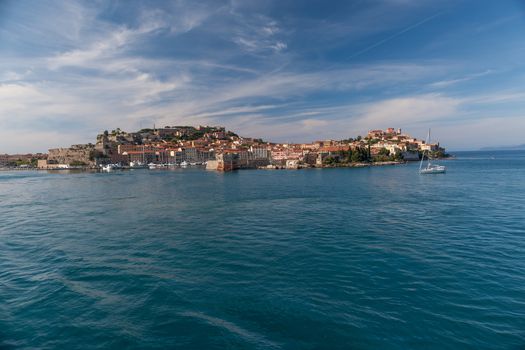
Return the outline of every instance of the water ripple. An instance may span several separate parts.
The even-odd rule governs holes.
[[[516,349],[525,346],[525,257],[525,154],[511,161],[502,154],[490,160],[460,158],[447,163],[451,171],[444,176],[417,176],[417,166],[270,172],[252,171],[224,174],[194,170],[166,172],[133,171],[110,174],[82,173],[0,172],[0,348],[77,348],[89,343],[92,349],[122,348],[139,349],[153,348],[214,349],[232,348],[335,349],[459,349]]]

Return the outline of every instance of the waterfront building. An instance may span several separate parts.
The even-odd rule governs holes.
[[[125,152],[136,152],[149,151],[153,151],[157,150],[157,147],[153,145],[147,145],[127,144],[119,144],[117,147],[117,151],[119,154],[123,154]]]
[[[287,147],[285,148],[275,148],[271,150],[271,157],[272,161],[283,161],[289,159],[291,159],[302,160],[303,156],[303,150],[299,148],[291,148]]]
[[[388,150],[390,155],[395,155],[402,152],[406,151],[406,149],[403,145],[390,142],[387,142],[381,141],[377,143],[370,146],[371,154],[375,155],[379,154],[382,149],[384,149]]]
[[[269,159],[271,155],[271,153],[269,149],[266,147],[262,147],[252,146],[251,145],[250,150],[253,154],[253,158],[256,159]]]
[[[198,148],[193,147],[183,148],[183,160],[191,163],[196,162],[200,161],[199,160],[197,149]]]
[[[211,159],[213,159],[215,158],[215,154],[213,150],[205,149],[197,149],[197,154],[199,163],[200,162],[206,162]]]
[[[438,151],[439,149],[439,144],[428,144],[424,143],[420,145],[420,150],[423,151]]]
[[[175,164],[179,164],[183,162],[184,160],[184,154],[181,148],[177,148],[179,149],[169,149],[169,152],[168,163]]]
[[[4,166],[8,164],[9,160],[9,155],[7,154],[0,154],[0,166]]]
[[[145,164],[151,163],[153,162],[157,162],[157,155],[155,150],[146,150],[142,151],[128,151],[123,153],[122,155],[124,156],[128,156],[128,162],[135,162],[135,163],[139,162]]]

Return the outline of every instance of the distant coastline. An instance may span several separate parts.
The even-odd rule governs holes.
[[[517,150],[515,151],[525,150],[525,144],[520,144],[522,145],[505,146],[487,147],[480,148],[479,151],[510,151]]]

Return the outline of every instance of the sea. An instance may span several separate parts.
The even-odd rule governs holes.
[[[0,171],[0,349],[525,349],[525,151],[496,151],[492,152],[457,152],[454,159],[438,162],[447,166],[447,174],[418,175],[418,164],[356,168],[285,170],[244,170],[224,174],[195,168],[164,170],[136,170],[105,173],[82,172]]]

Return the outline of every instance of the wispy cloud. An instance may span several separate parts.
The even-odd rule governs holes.
[[[282,30],[277,21],[266,16],[260,15],[250,16],[246,16],[243,14],[239,14],[233,11],[236,24],[233,40],[240,48],[250,53],[262,53],[268,50],[270,50],[277,53],[287,48],[287,45],[284,41],[284,36],[282,35]]]
[[[467,75],[459,78],[451,79],[444,80],[432,83],[430,86],[436,88],[442,88],[450,86],[456,84],[469,81],[478,78],[494,73],[494,71],[492,70],[485,70],[485,71],[477,73]]]

